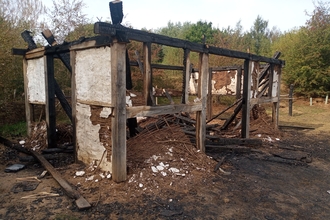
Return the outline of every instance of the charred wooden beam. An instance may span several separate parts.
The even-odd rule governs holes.
[[[239,99],[234,103],[219,113],[208,120],[206,123],[208,123],[212,121],[216,118],[218,117],[225,112],[234,106],[239,103],[241,103],[242,99],[241,97],[240,99]]]
[[[263,80],[267,74],[269,70],[270,66],[269,64],[266,64],[265,68],[263,68],[263,69],[259,76],[259,82]],[[273,59],[279,59],[279,58],[281,54],[282,53],[278,51],[274,54]]]
[[[181,66],[166,65],[160,64],[151,64],[151,67],[155,69],[173,70],[177,70],[181,71],[185,68]],[[140,65],[138,61],[130,61],[130,65],[133,66],[141,67],[139,66],[142,65],[143,68],[143,62],[140,62]]]
[[[189,41],[165,36],[134,29],[128,28],[121,25],[115,25],[103,22],[96,22],[94,26],[94,33],[97,34],[110,36],[125,35],[126,40],[134,40],[142,42],[146,42],[160,44],[173,47],[190,49],[191,51],[205,53],[236,58],[241,59],[248,59],[254,61],[264,62],[277,64],[279,65],[283,65],[285,61],[280,60],[256,55],[248,53],[210,46],[207,46],[203,44],[194,43]]]
[[[208,150],[212,150],[212,151],[214,150],[223,152],[225,151],[229,151],[243,153],[249,153],[251,152],[251,148],[249,147],[240,146],[234,145],[206,145],[206,149]]]
[[[233,114],[229,117],[221,128],[221,130],[224,130],[228,128],[229,124],[231,124],[236,117],[238,113],[239,113],[242,108],[242,100],[235,109]]]
[[[56,80],[54,78],[54,84],[55,94],[58,99],[59,100],[62,107],[65,112],[69,118],[72,123],[72,109],[65,96],[59,86]]]
[[[123,8],[122,1],[120,1],[116,0],[116,1],[109,2],[110,13],[112,22],[114,24],[119,24],[121,23],[124,16],[123,15]]]
[[[31,151],[31,153],[45,168],[53,177],[64,190],[69,197],[76,200],[75,201],[75,202],[78,208],[81,210],[87,209],[91,207],[91,206],[86,199],[79,194],[79,192],[72,188],[68,182],[64,179],[63,179],[61,175],[43,156],[38,153],[34,151]]]
[[[224,138],[214,137],[213,135],[213,141],[206,141],[206,143],[205,144],[209,146],[215,146],[234,145],[245,145],[257,147],[261,147],[262,145],[262,140],[260,139],[239,138]],[[209,139],[211,139],[210,137]]]
[[[47,142],[49,147],[56,147],[56,120],[55,99],[55,88],[54,67],[54,60],[52,55],[47,55],[46,60],[47,60],[46,81],[46,113],[47,133]]]
[[[5,138],[0,136],[0,143],[6,146],[16,150],[20,152],[22,152],[26,154],[30,154],[30,153],[27,149],[22,147],[22,145],[18,144],[16,144]]]
[[[31,50],[36,49],[37,47],[37,46],[34,41],[31,35],[29,34],[33,33],[27,30],[26,30],[22,32],[21,35],[24,40],[28,45],[28,49]]]
[[[12,48],[11,53],[13,55],[19,55],[23,56],[27,53],[26,52],[30,51],[27,49],[22,49],[16,48]]]

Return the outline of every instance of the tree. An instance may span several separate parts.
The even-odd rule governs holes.
[[[212,22],[206,23],[208,22],[199,21],[195,24],[192,24],[191,26],[185,34],[186,34],[185,40],[186,39],[192,42],[199,43],[204,43],[204,37],[206,41],[205,43],[213,43],[213,37],[216,31],[212,29]]]
[[[57,1],[53,0],[53,6],[52,10],[48,13],[51,21],[50,29],[51,29],[58,42],[58,43],[62,43],[66,37],[70,32],[74,31],[76,27],[87,24],[88,20],[82,10],[85,6],[82,0],[61,0]]]
[[[42,15],[45,13],[45,8],[40,0],[23,0],[19,1],[15,0],[0,0],[0,67],[0,103],[22,98],[21,94],[24,92],[22,68],[22,57],[11,55],[11,50],[13,47],[20,48],[26,48],[27,46],[23,39],[21,38],[20,33],[25,29],[29,30],[35,33],[39,32],[43,25]]]
[[[268,21],[263,20],[261,16],[258,15],[253,25],[250,30],[251,44],[251,51],[249,51],[258,55],[268,55],[270,51],[270,42],[269,38]]]
[[[296,92],[308,96],[316,96],[323,95],[329,92],[330,88],[330,20],[330,10],[329,3],[318,2],[318,5],[314,5],[315,7],[314,11],[310,15],[310,19],[306,21],[306,26],[302,27],[298,30],[294,30],[282,36],[278,42],[274,45],[274,49],[279,49],[283,54],[282,59],[286,59],[286,66],[284,69],[283,79],[287,85],[294,84]]]
[[[26,29],[35,32],[41,29],[44,25],[44,21],[42,20],[42,16],[46,14],[46,9],[41,0],[23,0],[19,1],[15,0],[0,0],[0,16],[12,25],[18,27]]]

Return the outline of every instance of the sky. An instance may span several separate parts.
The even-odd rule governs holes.
[[[123,12],[125,17],[122,24],[128,24],[137,29],[145,28],[149,30],[155,30],[167,26],[169,21],[174,23],[181,22],[188,22],[195,23],[198,21],[212,22],[213,27],[221,29],[229,26],[234,28],[239,20],[240,21],[244,31],[248,31],[252,26],[258,15],[264,20],[268,21],[268,28],[276,27],[283,32],[305,25],[305,23],[309,18],[305,12],[311,13],[314,8],[313,0],[278,0],[276,1],[270,0],[190,0],[123,0]],[[109,1],[101,0],[83,0],[87,7],[83,10],[93,22],[102,21],[110,21]],[[50,0],[44,0],[47,7],[52,5]]]

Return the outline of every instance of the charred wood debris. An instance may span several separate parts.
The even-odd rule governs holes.
[[[263,145],[263,140],[256,138],[239,138],[239,132],[234,133],[229,131],[227,123],[233,117],[229,117],[223,125],[217,124],[206,124],[206,137],[205,144],[206,154],[207,154],[217,161],[223,163],[225,155],[243,154],[251,159],[260,160],[265,160],[275,162],[297,165],[304,165],[311,162],[311,154],[298,146],[284,146],[271,144],[275,148],[279,148],[281,152],[269,152]],[[192,145],[196,145],[196,121],[190,117],[189,113],[179,113],[181,114],[166,115],[162,115],[155,117],[150,117],[146,118],[141,122],[146,125],[136,127],[136,135],[134,137],[129,137],[129,129],[127,130],[128,140],[131,138],[146,138],[156,132],[161,132],[162,128],[175,128],[180,127],[184,134],[188,136]],[[66,157],[70,157],[73,162],[74,147],[73,143],[66,143],[62,144],[57,144],[57,148],[46,148],[39,151],[44,158],[51,162],[57,161]],[[23,153],[25,156],[19,157],[21,162],[35,162],[39,160],[31,153],[33,149],[28,149],[17,143],[14,143],[0,136],[0,142],[6,146]],[[206,122],[210,122],[219,116],[231,107],[237,106],[241,103],[239,99],[238,101]],[[72,135],[69,130],[64,131],[66,136]],[[237,114],[234,110],[233,114]]]

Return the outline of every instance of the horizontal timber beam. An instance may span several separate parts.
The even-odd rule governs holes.
[[[173,114],[183,112],[192,112],[201,111],[202,109],[202,104],[200,103],[195,103],[191,104],[179,104],[160,106],[142,106],[130,107],[126,107],[126,112],[127,118],[141,117],[158,115],[169,114]]]
[[[221,48],[216,47],[192,42],[185,40],[170,37],[144,31],[128,28],[121,25],[113,25],[109,23],[101,22],[96,22],[94,25],[94,33],[102,35],[116,36],[118,39],[122,39],[123,41],[132,40],[159,44],[174,47],[188,49],[194,52],[199,52],[206,53],[223,56],[231,57],[241,59],[248,59],[252,61],[266,62],[280,65],[284,65],[284,61],[280,60],[256,55],[248,53]]]

